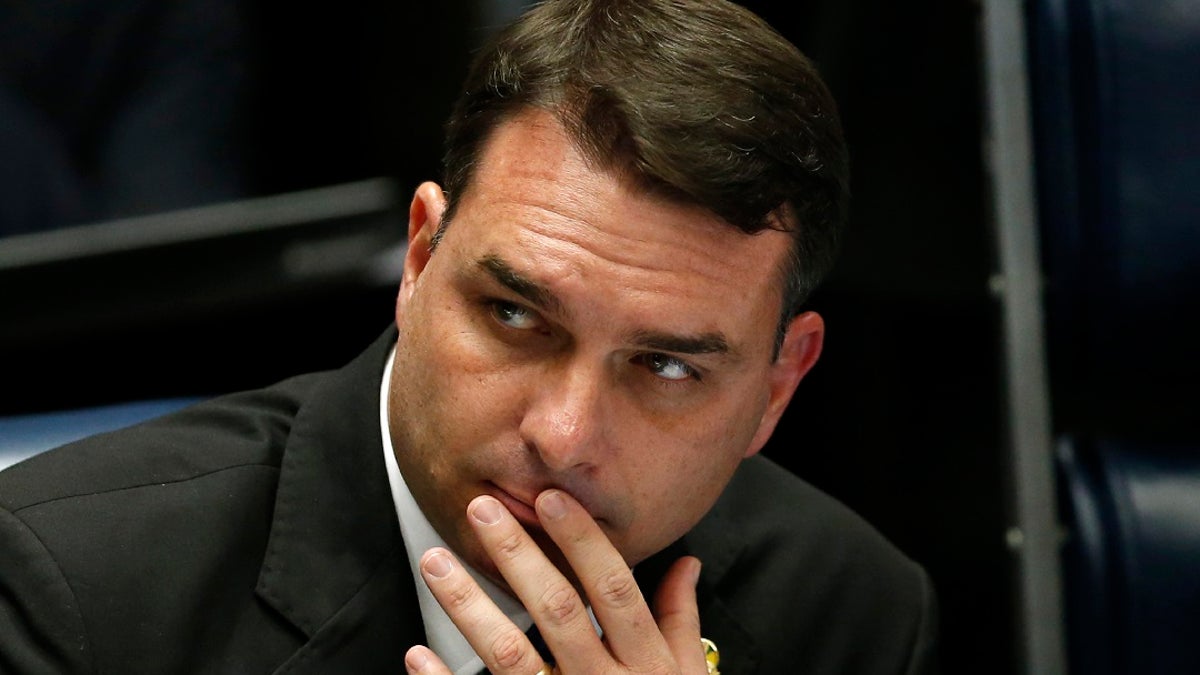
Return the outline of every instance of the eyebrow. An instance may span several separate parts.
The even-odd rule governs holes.
[[[727,341],[721,333],[706,333],[696,336],[685,336],[647,331],[639,331],[634,335],[633,342],[640,346],[651,350],[687,354],[729,354],[731,350]]]
[[[488,254],[479,259],[478,266],[483,269],[496,281],[541,309],[562,315],[566,312],[565,306],[551,290],[517,271],[505,261],[495,254]],[[728,355],[733,351],[722,333],[705,333],[698,335],[679,335],[655,331],[642,330],[634,333],[631,343],[648,350],[686,354],[711,354]]]
[[[554,293],[547,288],[515,270],[506,262],[495,255],[487,255],[479,260],[478,265],[488,272],[497,282],[524,298],[539,308],[560,314],[564,312],[564,306]]]

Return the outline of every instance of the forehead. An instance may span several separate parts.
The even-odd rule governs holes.
[[[594,298],[612,292],[643,297],[659,295],[734,314],[769,310],[772,329],[781,307],[780,271],[791,240],[786,233],[770,230],[748,235],[703,208],[671,201],[644,191],[617,174],[599,169],[578,151],[554,116],[546,111],[527,110],[499,126],[484,146],[469,189],[457,206],[453,224],[446,232],[467,255],[498,254],[522,270],[546,277],[537,280],[546,283],[587,283]]]

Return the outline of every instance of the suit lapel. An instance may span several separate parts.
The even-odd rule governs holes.
[[[403,669],[402,656],[408,646],[424,641],[424,633],[383,460],[379,421],[379,388],[383,365],[397,335],[392,328],[347,367],[322,377],[297,410],[283,458],[271,531],[256,590],[259,596],[293,624],[309,641],[277,672],[398,672]]]
[[[759,648],[750,632],[741,624],[725,603],[721,591],[725,577],[734,573],[734,566],[746,549],[746,541],[742,538],[743,526],[730,520],[721,500],[714,508],[684,539],[693,547],[703,563],[698,599],[700,605],[702,634],[716,643],[721,655],[721,672],[725,675],[738,675],[757,672],[759,660]]]

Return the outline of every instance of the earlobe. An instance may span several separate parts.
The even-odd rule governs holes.
[[[791,320],[778,356],[770,371],[768,400],[758,429],[745,455],[749,457],[759,452],[771,435],[792,397],[800,381],[816,363],[822,350],[825,328],[823,318],[815,312],[804,312]]]

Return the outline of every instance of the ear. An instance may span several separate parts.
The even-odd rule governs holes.
[[[792,397],[800,381],[811,369],[818,359],[822,350],[825,328],[822,317],[814,312],[805,312],[792,319],[788,326],[777,360],[772,365],[769,374],[769,391],[767,404],[757,430],[744,456],[749,457],[759,452],[771,435]]]
[[[444,193],[440,186],[432,182],[424,182],[417,188],[410,206],[408,225],[408,242],[397,302],[397,321],[404,306],[412,295],[417,280],[424,270],[430,259],[432,238],[441,226],[446,206],[446,201]]]

